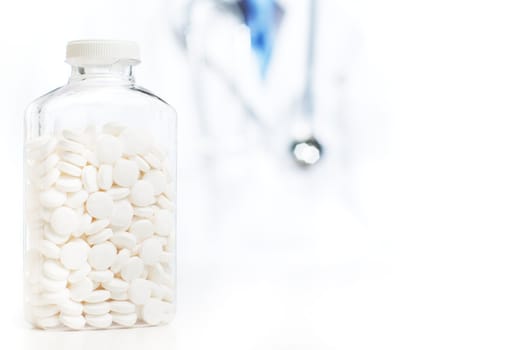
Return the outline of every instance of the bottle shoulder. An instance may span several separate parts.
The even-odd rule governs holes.
[[[60,95],[60,93],[63,88],[63,86],[54,89],[37,98],[30,102],[26,109],[25,114],[28,115],[32,112],[39,110],[44,106],[50,101],[56,97]]]
[[[172,115],[176,116],[176,112],[174,108],[164,100],[149,90],[136,84],[88,84],[76,83],[74,84],[68,84],[57,88],[39,97],[31,102],[26,110],[26,116],[37,113],[57,111],[69,108],[82,107],[97,105],[101,106],[106,105],[114,106],[115,105],[127,106],[131,108],[158,108],[162,110],[168,110]]]
[[[166,105],[173,109],[173,108],[170,104],[160,97],[149,90],[141,86],[135,84],[129,89],[139,94],[145,95],[146,96],[158,102]]]

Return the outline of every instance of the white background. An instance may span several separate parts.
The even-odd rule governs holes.
[[[181,54],[173,48],[165,1],[39,1],[19,0],[0,3],[0,87],[2,186],[0,205],[2,221],[0,315],[1,348],[16,349],[514,349],[520,347],[519,218],[520,206],[520,118],[520,12],[516,1],[338,1],[335,15],[349,24],[349,34],[335,33],[324,39],[331,43],[349,40],[355,49],[346,65],[346,163],[325,162],[314,171],[306,174],[291,168],[263,167],[259,176],[236,187],[225,180],[216,185],[197,160],[194,116],[187,87],[189,77]],[[138,69],[138,81],[176,106],[180,116],[179,199],[179,301],[177,318],[171,326],[139,330],[68,333],[47,333],[28,329],[22,319],[22,245],[21,216],[22,118],[24,108],[32,99],[67,81],[68,68],[62,62],[65,43],[69,40],[93,37],[133,38],[142,45],[143,63]]]

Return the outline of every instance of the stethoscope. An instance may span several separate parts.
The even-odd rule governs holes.
[[[317,0],[309,0],[309,21],[306,58],[304,87],[301,99],[297,103],[298,109],[296,113],[298,117],[295,122],[298,126],[292,137],[293,138],[289,145],[289,149],[292,159],[300,166],[307,168],[317,163],[323,157],[323,146],[316,138],[313,125],[315,112],[314,101],[314,76],[316,36]],[[272,131],[273,126],[269,125],[242,93],[239,86],[233,78],[202,52],[196,61],[210,69],[226,87],[229,92],[239,103],[246,116],[266,132]],[[231,14],[242,21],[245,25],[253,27],[255,22],[248,11],[253,12],[257,9],[251,7],[257,0],[219,0],[211,1],[218,11]],[[190,17],[195,5],[201,2],[208,2],[208,0],[191,0],[185,8],[184,23],[180,24],[175,32],[177,40],[185,50],[189,51]],[[202,85],[203,81],[198,69],[193,69],[193,79],[195,98],[199,101],[204,101]],[[275,28],[267,28],[264,33],[255,31],[259,28],[251,28],[252,40],[254,40],[253,35],[267,36],[272,34]],[[200,104],[196,104],[199,108],[198,113],[202,119],[202,128],[207,127],[207,115]],[[277,6],[279,11],[283,12],[283,8],[273,1],[273,6]],[[269,53],[263,52],[265,59],[269,59]],[[269,62],[262,61],[264,69]],[[208,133],[208,129],[202,131]]]

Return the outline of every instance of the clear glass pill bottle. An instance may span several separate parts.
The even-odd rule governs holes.
[[[176,297],[175,268],[176,176],[176,114],[173,108],[157,96],[135,84],[133,69],[139,62],[139,49],[136,43],[123,41],[86,40],[70,42],[67,47],[67,62],[73,67],[67,84],[37,99],[28,107],[25,118],[24,177],[24,232],[25,316],[32,326],[44,329],[97,329],[157,325],[169,322],[174,317]]]

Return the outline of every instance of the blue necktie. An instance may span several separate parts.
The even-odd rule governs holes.
[[[251,46],[258,59],[261,77],[265,79],[271,58],[273,48],[276,19],[277,6],[274,0],[241,0],[239,3],[244,15],[246,25],[249,27],[250,33]]]

